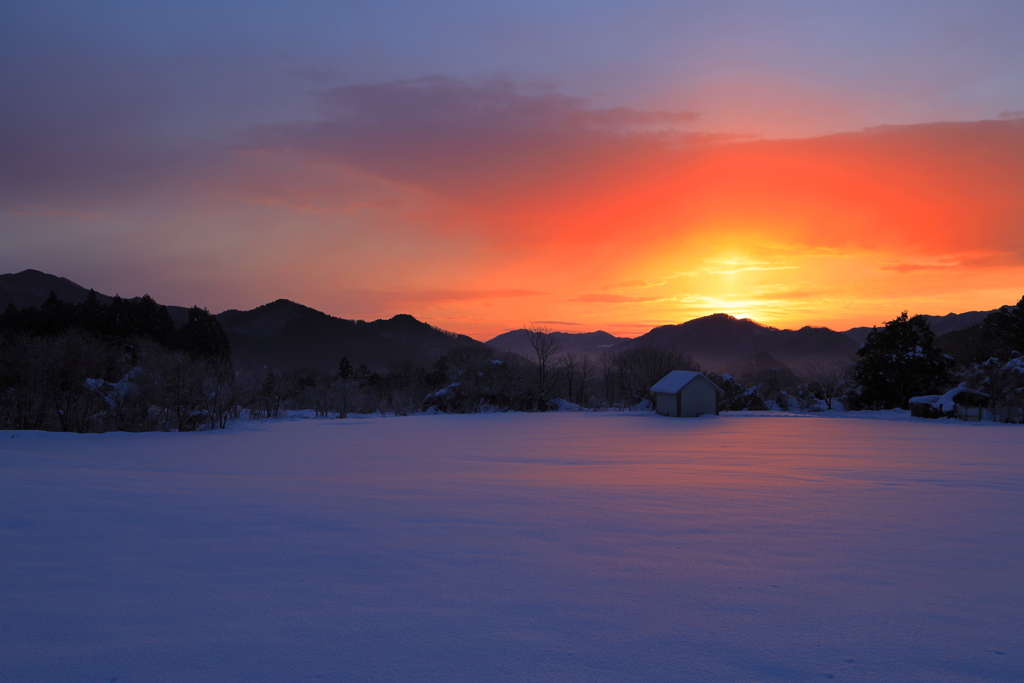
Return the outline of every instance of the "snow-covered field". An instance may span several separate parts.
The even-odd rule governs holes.
[[[487,414],[483,415],[242,423],[229,432],[80,435],[0,432],[0,681],[823,681],[1023,681],[1024,669],[1024,427],[939,421],[730,416],[686,420],[627,413]]]

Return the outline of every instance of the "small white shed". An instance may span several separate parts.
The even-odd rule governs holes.
[[[699,372],[677,370],[669,373],[654,385],[651,390],[655,396],[655,410],[659,415],[675,417],[694,417],[705,414],[718,414],[718,396],[725,393]]]

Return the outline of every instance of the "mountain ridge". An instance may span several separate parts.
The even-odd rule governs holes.
[[[52,291],[63,301],[71,303],[83,303],[90,290],[66,278],[46,273],[33,269],[27,269],[18,273],[9,273],[0,275],[0,308],[5,308],[12,303],[20,308],[30,306],[39,307]],[[185,322],[188,318],[188,307],[167,305],[168,312],[174,322]],[[115,297],[97,292],[97,297],[101,303],[110,303]],[[127,299],[134,301],[141,300],[141,295]]]
[[[805,326],[797,330],[781,329],[761,324],[748,318],[736,318],[723,312],[694,319],[680,324],[659,326],[633,340],[635,344],[655,344],[686,352],[705,369],[737,375],[754,374],[764,368],[766,360],[770,359],[781,366],[773,369],[780,370],[784,368],[796,370],[813,363],[819,364],[851,360],[859,345],[846,335],[826,327]]]
[[[559,345],[561,353],[578,353],[592,358],[614,348],[621,347],[625,343],[632,341],[631,338],[616,337],[602,330],[592,332],[578,333],[572,333],[556,331],[550,333]],[[501,334],[483,343],[502,351],[528,355],[531,351],[526,329],[516,329]]]
[[[236,366],[250,369],[267,368],[279,370],[296,370],[311,368],[333,372],[344,355],[354,365],[365,365],[372,371],[385,372],[397,363],[428,366],[439,357],[456,348],[484,348],[482,343],[469,337],[437,328],[406,314],[367,322],[336,317],[286,299],[280,299],[248,311],[228,310],[216,316],[230,339]]]
[[[335,372],[343,355],[355,366],[362,364],[374,371],[385,372],[394,365],[407,363],[428,366],[438,357],[455,348],[485,348],[482,343],[467,336],[442,330],[405,314],[369,322],[335,317],[312,308],[286,299],[279,299],[247,311],[229,309],[215,316],[231,342],[233,360],[237,369],[258,370],[290,370],[313,369]],[[67,279],[34,270],[26,270],[19,273],[0,275],[0,306],[41,306],[52,291],[65,301],[81,303],[91,291]],[[175,322],[186,320],[188,308],[167,306]],[[114,298],[97,292],[100,301],[109,302]]]
[[[396,362],[426,365],[454,348],[489,348],[529,356],[530,350],[525,329],[510,330],[483,342],[467,336],[437,328],[406,313],[369,322],[336,317],[284,298],[247,310],[229,309],[215,315],[230,339],[237,368],[295,370],[310,367],[332,372],[343,355],[354,364],[365,364],[372,370],[385,371]],[[794,330],[775,328],[749,319],[719,313],[680,323],[655,327],[636,338],[616,337],[602,330],[581,333],[553,332],[564,352],[573,352],[593,358],[609,350],[618,351],[646,343],[659,344],[684,351],[708,369],[743,375],[768,367],[797,369],[809,363],[822,363],[850,359],[872,328],[862,326],[839,332],[826,327],[807,326]],[[90,291],[66,278],[31,269],[0,275],[0,309],[11,303],[20,307],[41,305],[52,290],[63,300],[80,304]],[[990,311],[972,311],[942,316],[925,316],[937,336],[966,329],[982,321]],[[187,320],[188,307],[166,306],[175,322]],[[97,292],[100,301],[109,302],[114,298]]]
[[[970,311],[962,313],[949,313],[943,316],[924,315],[930,327],[937,337],[950,333],[964,330],[982,322],[986,316],[997,309],[987,311]],[[859,343],[863,343],[874,327],[860,326],[842,332]]]

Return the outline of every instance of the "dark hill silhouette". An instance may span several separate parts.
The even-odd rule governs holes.
[[[0,274],[0,311],[11,303],[20,308],[30,307],[40,308],[51,292],[55,293],[60,300],[70,303],[80,303],[84,302],[90,290],[68,279],[32,269],[28,269],[18,273]],[[188,320],[188,307],[166,306],[170,315],[175,322],[182,323]],[[114,297],[96,292],[99,302],[109,304]],[[136,302],[143,297],[137,296],[129,299]]]
[[[55,292],[58,298],[69,303],[81,303],[85,300],[89,290],[68,279],[30,269],[17,273],[0,275],[0,308],[5,308],[10,302],[21,308],[32,306],[39,308],[51,292]],[[97,294],[101,303],[110,303],[113,297]]]
[[[749,358],[743,364],[737,363],[732,368],[734,376],[742,377],[747,374],[755,375],[759,372],[766,370],[775,370],[781,372],[786,372],[791,371],[789,367],[765,351],[759,351]]]
[[[992,311],[971,311],[958,314],[954,313],[950,313],[944,316],[933,316],[929,315],[925,316],[929,323],[929,326],[937,336],[941,336],[950,332],[960,331],[981,323]]]
[[[798,371],[810,363],[823,363],[841,360],[850,361],[858,347],[858,343],[844,334],[822,327],[805,327],[798,330],[784,330],[763,325],[749,319],[738,319],[727,314],[714,314],[676,325],[660,326],[635,339],[632,344],[648,343],[679,350],[690,355],[705,369],[741,376],[769,366],[779,370],[789,368]]]
[[[560,343],[562,353],[572,351],[594,357],[605,351],[620,351],[635,345],[650,344],[683,351],[691,356],[705,369],[718,372],[727,372],[738,377],[768,369],[783,371],[803,369],[808,363],[822,363],[840,360],[850,361],[859,345],[844,334],[825,328],[807,327],[797,330],[783,330],[762,325],[750,319],[738,319],[726,314],[715,314],[676,325],[659,326],[635,339],[614,337],[606,332],[576,333],[552,332]],[[525,329],[507,332],[488,341],[488,345],[499,350],[515,352],[529,357],[531,352]]]
[[[980,324],[963,329],[953,330],[941,335],[937,335],[934,345],[953,358],[962,365],[966,366],[973,362],[980,362],[999,353],[992,339],[987,339]]]
[[[992,311],[971,311],[963,313],[951,313],[941,316],[924,315],[931,329],[938,337],[954,332],[959,332],[981,323]],[[873,328],[869,327],[856,327],[842,332],[854,340],[859,344],[863,343]]]
[[[286,370],[313,368],[332,372],[336,370],[341,357],[345,355],[354,366],[364,364],[373,371],[384,372],[394,365],[408,362],[415,365],[428,366],[438,357],[455,348],[483,346],[481,342],[436,328],[409,315],[398,315],[390,319],[369,322],[337,318],[289,300],[281,299],[249,311],[228,310],[217,316],[231,343],[235,365],[240,368]]]
[[[573,352],[589,356],[593,358],[608,350],[621,348],[623,343],[632,341],[628,338],[620,338],[603,331],[597,331],[586,333],[575,333],[553,332],[552,336],[559,340],[561,353]],[[527,329],[518,329],[501,334],[486,342],[488,346],[503,351],[516,353],[528,357],[532,352],[527,336]]]
[[[333,372],[343,354],[355,365],[363,364],[381,373],[393,365],[408,362],[425,366],[453,348],[483,346],[469,337],[440,330],[407,315],[369,322],[341,319],[284,299],[248,311],[228,310],[216,316],[231,341],[235,365],[239,368],[280,370],[314,368]],[[635,344],[651,343],[687,352],[707,370],[722,371],[741,376],[769,367],[799,371],[809,364],[851,359],[871,328],[863,327],[840,332],[821,327],[805,327],[798,330],[782,330],[724,314],[715,314],[680,324],[657,327],[634,340],[612,336],[606,332],[573,333],[555,332],[563,352],[575,352],[595,357],[606,351],[619,351]],[[40,307],[52,291],[65,302],[84,302],[89,290],[67,279],[32,269],[0,276],[0,310],[9,304]],[[931,328],[954,348],[967,347],[975,334],[966,330],[981,322],[989,310],[927,317]],[[512,330],[486,342],[494,349],[530,355],[525,330]],[[167,306],[170,316],[179,323],[187,319],[187,307]],[[101,302],[110,302],[112,297],[98,293]]]
[[[354,366],[364,364],[374,371],[385,372],[393,365],[409,362],[427,367],[437,358],[453,348],[466,347],[483,347],[482,343],[465,336],[444,331],[406,315],[370,322],[341,319],[287,300],[282,299],[249,311],[229,310],[215,316],[229,337],[235,369],[257,369],[265,367],[272,370],[313,369],[335,372],[341,356],[347,356]],[[62,300],[72,303],[82,303],[90,290],[68,279],[34,270],[26,270],[18,273],[0,275],[0,311],[10,303],[20,308],[31,306],[40,308],[52,290]],[[170,316],[177,322],[187,321],[189,308],[167,306]],[[114,297],[97,292],[100,302],[109,303]]]

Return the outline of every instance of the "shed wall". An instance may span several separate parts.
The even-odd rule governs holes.
[[[690,417],[705,414],[717,414],[717,400],[715,388],[709,383],[698,378],[683,387],[680,393],[680,416]]]
[[[705,414],[718,414],[717,407],[717,393],[715,389],[710,383],[699,379],[695,379],[681,389],[678,394],[670,393],[655,393],[655,411],[660,415],[674,417],[693,417]]]
[[[656,401],[655,410],[660,415],[674,417],[678,417],[677,410],[677,395],[666,393],[655,393]]]

